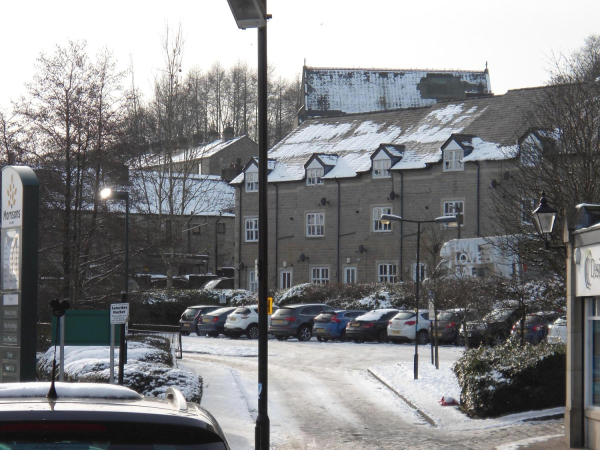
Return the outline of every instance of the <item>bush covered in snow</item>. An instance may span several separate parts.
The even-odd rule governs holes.
[[[141,394],[157,397],[164,397],[167,387],[174,387],[180,390],[188,401],[200,403],[203,390],[203,381],[201,377],[191,372],[172,367],[173,360],[168,339],[152,336],[140,336],[133,340],[129,340],[127,358],[123,378],[124,386],[128,387]],[[65,351],[65,360],[64,371],[65,381],[74,382],[91,382],[108,383],[110,375],[109,347],[99,346],[92,346],[80,347],[66,346]],[[38,360],[36,367],[38,378],[46,381],[51,379],[52,368],[54,355],[54,347],[50,347]],[[118,378],[118,349],[115,349],[115,378]]]
[[[279,306],[296,303],[324,303],[334,308],[345,309],[372,309],[394,307],[405,308],[414,301],[413,285],[376,283],[364,284],[314,284],[306,283],[288,289],[275,292],[273,301]]]
[[[244,290],[216,289],[171,289],[169,290],[154,290],[141,292],[135,295],[130,302],[130,324],[178,325],[179,319],[186,308],[195,305],[220,305],[220,294],[224,294],[228,305],[237,306],[257,303],[257,294]]]
[[[503,344],[495,347],[482,347],[469,350],[452,366],[462,391],[460,408],[471,417],[494,417],[509,413],[563,406],[565,405],[566,385],[566,348],[564,344],[546,344],[521,346],[518,338],[514,337]]]

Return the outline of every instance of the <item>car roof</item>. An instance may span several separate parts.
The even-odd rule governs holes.
[[[218,309],[217,309],[206,314],[207,315],[212,315],[216,316],[237,309],[237,307],[222,307]]]
[[[211,307],[215,308],[219,308],[219,306],[217,305],[196,305],[194,306],[190,306],[186,309],[190,309],[192,308],[197,309]]]
[[[328,306],[328,305],[321,303],[308,303],[304,304],[291,304],[278,307],[281,309],[284,308],[288,308],[292,309],[301,307],[310,306]]]

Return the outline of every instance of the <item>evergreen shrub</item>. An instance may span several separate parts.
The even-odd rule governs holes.
[[[470,416],[479,418],[494,417],[510,413],[564,406],[566,391],[566,348],[564,344],[548,344],[530,345],[520,346],[519,338],[513,337],[503,344],[493,347],[481,347],[468,350],[453,364],[453,370],[457,377],[461,392],[461,410]]]

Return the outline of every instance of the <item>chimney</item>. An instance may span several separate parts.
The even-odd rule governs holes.
[[[228,125],[228,126],[225,127],[223,133],[223,140],[227,141],[228,140],[232,139],[234,136],[234,129],[233,127]]]

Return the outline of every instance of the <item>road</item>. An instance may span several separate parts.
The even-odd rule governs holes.
[[[307,342],[269,340],[269,412],[272,448],[284,450],[313,449],[493,449],[501,445],[528,438],[555,435],[563,432],[563,420],[529,422],[486,428],[456,430],[432,427],[402,400],[372,376],[367,369],[374,366],[393,365],[397,362],[413,363],[414,345],[335,343],[321,343],[314,340]],[[257,409],[257,341],[243,339],[237,340],[190,336],[185,338],[183,344],[184,355],[180,365],[203,376],[205,388],[202,405],[213,413],[223,428],[233,449],[254,449],[254,425]],[[461,350],[448,345],[440,349],[440,362],[453,362],[459,357]],[[430,364],[429,345],[420,348],[420,364]]]

